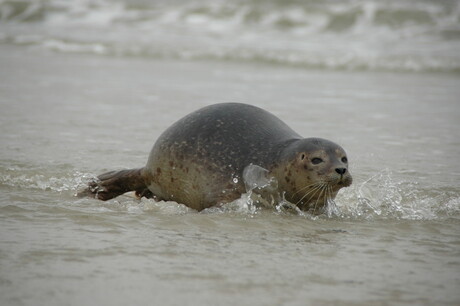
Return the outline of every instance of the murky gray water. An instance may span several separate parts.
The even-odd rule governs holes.
[[[394,69],[391,57],[375,58],[358,71],[349,71],[342,65],[313,70],[306,61],[299,67],[257,59],[221,58],[209,54],[190,58],[177,55],[163,57],[147,53],[156,46],[146,45],[140,55],[127,54],[130,46],[138,46],[139,40],[127,40],[128,21],[112,21],[114,30],[106,37],[120,42],[118,47],[106,42],[98,26],[84,20],[82,29],[74,23],[83,8],[57,9],[50,0],[52,14],[37,24],[8,19],[0,33],[0,305],[236,305],[458,305],[460,301],[460,164],[460,82],[453,54],[450,67],[445,60],[452,51],[446,51],[437,70],[430,66],[438,57],[414,56],[419,69]],[[93,176],[108,170],[143,166],[155,140],[170,124],[192,111],[209,104],[229,101],[251,103],[274,113],[302,135],[331,139],[347,149],[354,185],[341,191],[336,199],[339,212],[333,216],[311,216],[251,207],[243,198],[221,209],[212,209],[199,213],[174,202],[167,203],[124,196],[107,202],[76,198],[73,194]],[[103,1],[95,12],[133,17],[133,10],[168,28],[169,23],[146,9],[117,10]],[[63,11],[68,18],[65,26],[81,30],[70,33],[64,49],[43,47],[48,40],[65,32],[51,23],[63,20]],[[86,33],[93,33],[93,39],[114,52],[102,53],[68,46],[88,46]],[[420,1],[417,10],[445,17],[430,4]],[[185,20],[169,15],[164,6],[162,12],[174,19],[201,22],[194,10]],[[242,27],[252,33],[253,28],[245,23],[227,33],[229,39]],[[291,40],[283,54],[289,58],[297,45]],[[225,45],[207,41],[215,48],[230,52]],[[450,24],[439,22],[437,30],[446,31]],[[189,51],[200,45],[189,41],[185,49]],[[135,29],[146,25],[135,19]],[[370,58],[358,56],[355,60],[359,63]],[[324,64],[333,55],[325,53]],[[292,36],[299,30],[292,25]],[[451,37],[451,48],[458,42]],[[182,6],[171,11],[184,12]],[[167,41],[174,47],[174,37]],[[400,47],[414,55],[414,50]],[[178,21],[179,29],[187,28]],[[215,39],[212,32],[206,39]]]

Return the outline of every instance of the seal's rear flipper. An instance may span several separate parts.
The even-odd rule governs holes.
[[[98,176],[97,180],[90,182],[87,188],[76,195],[80,197],[90,196],[105,201],[111,199],[130,191],[135,191],[136,195],[140,197],[152,197],[153,195],[148,189],[143,178],[142,173],[143,168],[138,169],[133,169],[107,172]]]

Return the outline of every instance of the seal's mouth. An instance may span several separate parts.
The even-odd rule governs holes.
[[[351,176],[349,175],[348,175],[344,177],[341,177],[340,184],[341,182],[342,187],[349,187],[352,183],[353,180]]]
[[[351,175],[350,175],[347,170],[347,173],[343,174],[341,174],[335,177],[335,180],[337,185],[341,185],[342,187],[346,187],[351,185],[352,181],[352,179]]]
[[[322,207],[326,206],[329,202],[334,199],[336,194],[341,188],[350,186],[352,182],[352,178],[350,174],[346,175],[335,176],[329,177],[325,180],[306,186],[293,194],[292,198],[297,200],[293,203],[301,209],[305,211],[311,210],[316,211]]]
[[[351,185],[352,183],[352,179],[350,175],[340,175],[340,176],[333,179],[328,182],[329,185],[336,191],[344,187],[347,187]]]
[[[337,185],[344,187],[346,187],[350,185],[350,184],[349,180],[345,179],[346,178],[341,177],[337,183]]]

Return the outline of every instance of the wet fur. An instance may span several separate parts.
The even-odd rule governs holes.
[[[341,185],[337,184],[337,175],[333,173],[336,167],[347,167],[336,160],[346,154],[341,147],[327,140],[316,138],[303,138],[275,116],[259,108],[245,104],[225,103],[208,106],[192,113],[175,123],[160,136],[152,148],[147,164],[144,168],[109,172],[98,177],[81,195],[89,195],[102,200],[108,200],[125,192],[134,190],[138,196],[154,197],[159,200],[173,200],[198,210],[204,209],[220,203],[227,203],[240,197],[246,190],[242,176],[243,171],[250,163],[269,170],[269,174],[279,181],[279,193],[285,195],[287,200],[306,210],[325,205],[329,199],[333,199],[339,189],[352,183],[348,171]],[[311,154],[320,154],[328,162],[322,167],[314,167],[308,163]]]

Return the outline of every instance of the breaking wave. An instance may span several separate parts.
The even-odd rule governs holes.
[[[103,56],[143,57],[164,59],[233,61],[256,62],[317,69],[426,72],[432,71],[449,72],[460,72],[460,1],[395,1],[368,1],[348,0],[339,2],[326,0],[314,1],[251,0],[247,1],[206,0],[202,1],[92,0],[63,1],[59,0],[0,0],[0,43],[32,46],[60,52],[97,54]]]

